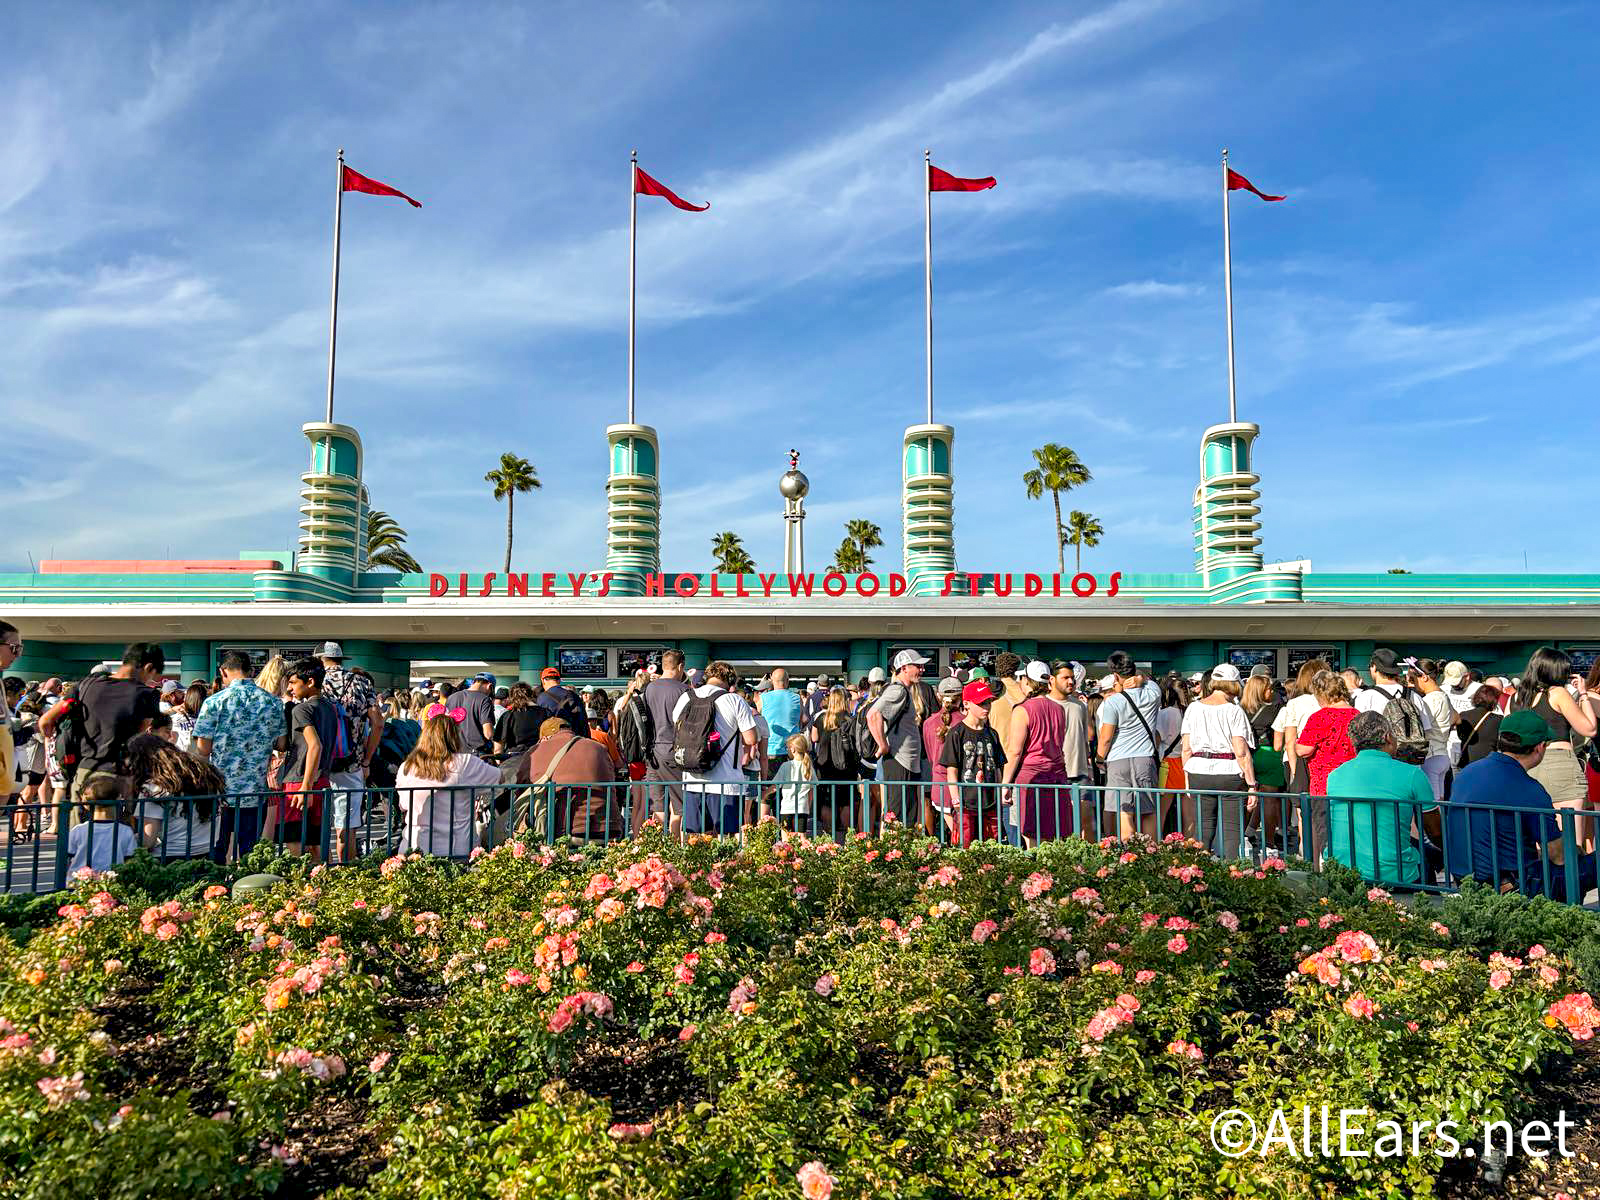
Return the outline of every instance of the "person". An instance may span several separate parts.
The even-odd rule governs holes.
[[[1000,780],[1005,784],[1018,783],[1016,800],[1020,808],[1018,827],[1025,847],[1061,837],[1063,825],[1080,819],[1076,814],[1068,816],[1063,813],[1072,806],[1064,763],[1066,716],[1060,702],[1066,697],[1046,664],[1034,659],[1024,669],[1030,697],[1012,710],[1007,738],[1003,746],[1005,757]]]
[[[615,735],[628,784],[626,804],[630,830],[637,831],[648,815],[648,790],[644,782],[646,776],[653,732],[643,694],[651,675],[642,669],[634,672],[620,699],[613,716]]]
[[[1157,755],[1162,748],[1155,744],[1155,725],[1162,699],[1159,685],[1145,677],[1129,653],[1117,649],[1106,657],[1111,677],[1111,693],[1098,710],[1098,750],[1107,772],[1103,811],[1118,814],[1119,836],[1126,837],[1140,829],[1154,833],[1159,798],[1153,790],[1158,784]]]
[[[813,755],[820,784],[816,796],[816,828],[821,829],[825,822],[829,837],[838,836],[842,815],[847,825],[855,785],[859,778],[860,762],[855,718],[850,711],[850,692],[841,685],[830,688],[822,713],[810,724],[809,734],[814,744]]]
[[[1329,773],[1327,785],[1329,830],[1328,857],[1360,871],[1365,879],[1386,886],[1413,886],[1423,881],[1423,859],[1417,848],[1425,832],[1437,839],[1441,832],[1437,805],[1430,778],[1422,768],[1391,757],[1396,743],[1390,725],[1381,712],[1358,713],[1349,723],[1347,734],[1356,755]]]
[[[1051,692],[1053,698],[1059,695],[1066,720],[1063,744],[1063,767],[1068,784],[1092,784],[1092,769],[1090,745],[1090,728],[1087,706],[1079,692],[1080,680],[1084,670],[1082,664],[1055,659],[1049,666],[1056,685]]]
[[[179,750],[187,752],[192,748],[195,724],[201,707],[210,694],[208,686],[196,680],[183,690],[181,702],[174,706],[170,713],[174,735],[174,743]]]
[[[1428,718],[1426,733],[1427,748],[1422,767],[1428,778],[1436,801],[1445,800],[1450,769],[1449,749],[1451,737],[1459,720],[1459,713],[1438,681],[1443,669],[1434,659],[1407,659],[1406,681],[1417,693]]]
[[[1585,677],[1574,673],[1571,658],[1566,652],[1547,646],[1534,650],[1513,695],[1512,711],[1527,710],[1539,715],[1551,729],[1551,736],[1529,773],[1542,785],[1556,808],[1589,812],[1587,783],[1574,752],[1573,735],[1595,737],[1598,726],[1593,699],[1587,693]],[[1578,839],[1586,854],[1594,849],[1595,834],[1593,818],[1586,815],[1578,818]]]
[[[202,703],[194,724],[193,752],[198,759],[216,766],[223,778],[226,798],[221,808],[212,858],[219,863],[226,862],[231,840],[236,858],[247,856],[261,834],[267,773],[274,746],[285,730],[285,715],[281,702],[251,680],[252,661],[243,651],[226,651],[219,662],[224,687]]]
[[[946,775],[947,786],[959,800],[959,845],[965,849],[977,838],[994,839],[998,837],[998,785],[1002,779],[1006,756],[999,737],[990,724],[989,715],[995,698],[987,680],[972,680],[962,690],[963,716],[944,739],[939,762]]]
[[[827,700],[833,686],[831,678],[827,673],[820,673],[809,688],[805,703],[805,724],[808,729],[825,711]]]
[[[586,841],[610,841],[626,834],[617,800],[615,769],[609,753],[588,733],[578,734],[563,719],[549,715],[540,729],[540,739],[516,773],[516,783],[531,786],[530,807],[536,834],[542,834],[551,818],[539,819],[542,805],[554,808],[553,829],[558,836],[582,837]]]
[[[592,716],[590,722],[589,737],[602,745],[606,750],[613,763],[613,777],[617,778],[622,773],[623,761],[617,740],[612,730],[612,703],[608,694],[604,690],[596,689],[592,699]]]
[[[748,789],[752,794],[760,794],[760,784],[769,778],[771,772],[768,765],[768,748],[771,737],[771,727],[758,705],[761,693],[747,683],[741,683],[737,690],[751,710],[755,725],[756,742],[754,752],[746,757],[744,765],[744,776],[753,786]]]
[[[742,757],[757,751],[757,721],[748,703],[735,690],[738,675],[730,664],[718,659],[704,669],[705,683],[680,695],[665,726],[675,732],[693,697],[714,700],[713,729],[716,740],[712,744],[716,759],[709,768],[698,771],[682,770],[683,800],[682,830],[689,833],[704,832],[736,833],[744,819],[745,780]]]
[[[289,854],[299,854],[310,838],[309,856],[315,861],[320,855],[320,840],[325,792],[329,783],[329,761],[338,736],[338,716],[333,704],[321,695],[325,668],[317,658],[298,659],[287,673],[290,704],[287,733],[279,739],[279,746],[287,755],[280,771],[281,793],[277,806],[279,823],[284,827],[284,847]]]
[[[127,756],[146,846],[154,852],[159,842],[159,857],[164,861],[175,859],[212,858],[215,847],[215,818],[218,803],[225,797],[227,782],[219,770],[209,762],[181,750],[153,734],[141,734],[130,741]]]
[[[1314,658],[1301,664],[1294,677],[1286,686],[1286,700],[1273,720],[1273,745],[1282,752],[1286,790],[1303,795],[1309,791],[1309,780],[1306,765],[1301,761],[1298,750],[1299,735],[1313,713],[1321,707],[1312,686],[1317,675],[1330,669],[1329,663],[1323,658]],[[1291,840],[1299,832],[1292,819],[1288,824]],[[1355,695],[1347,682],[1347,694]]]
[[[647,682],[643,693],[652,736],[645,778],[647,782],[647,810],[644,815],[659,814],[668,833],[675,838],[681,830],[683,795],[681,770],[671,761],[675,727],[672,715],[689,688],[685,680],[684,655],[677,648],[663,651],[659,676]],[[638,831],[643,820],[635,820],[633,828]]]
[[[507,702],[509,698],[509,688],[499,686],[494,693],[494,717],[496,726],[507,709]]]
[[[884,807],[894,809],[903,821],[908,813],[920,814],[921,802],[917,785],[922,776],[922,752],[921,725],[928,709],[922,702],[923,693],[918,685],[929,660],[914,648],[897,652],[892,662],[894,678],[867,710],[867,726],[879,755],[885,791]]]
[[[96,777],[109,777],[118,783],[122,800],[132,799],[132,786],[125,759],[128,742],[138,734],[149,731],[160,709],[157,690],[165,665],[165,655],[159,644],[133,643],[126,648],[121,664],[109,674],[91,676],[78,686],[75,699],[63,699],[40,719],[38,729],[47,736],[52,736],[71,703],[81,704],[84,734],[81,756],[73,780],[74,797]]]
[[[1565,880],[1566,842],[1551,795],[1533,774],[1557,733],[1541,715],[1528,707],[1513,711],[1502,719],[1495,752],[1465,768],[1457,777],[1445,821],[1446,870],[1454,880],[1471,877],[1505,892],[1520,891],[1527,895],[1545,894],[1554,899],[1568,899]],[[1574,865],[1579,884],[1573,902],[1580,901],[1594,883],[1594,856],[1583,854]],[[1550,870],[1549,887],[1545,882],[1546,859]],[[1572,842],[1580,841],[1576,830]]]
[[[943,756],[943,747],[953,723],[958,723],[964,708],[962,698],[963,684],[952,675],[940,680],[936,689],[939,705],[938,711],[929,715],[923,723],[921,732],[925,762],[939,765]],[[946,834],[953,838],[957,832],[959,807],[955,802],[954,794],[949,791],[945,771],[935,771],[934,781],[924,805],[922,817],[924,832],[934,835],[934,812],[938,813]]]
[[[443,704],[447,710],[462,709],[466,715],[460,730],[463,746],[466,751],[483,757],[492,753],[494,740],[493,693],[497,681],[491,673],[481,672],[465,683],[461,689],[450,694]]]
[[[539,726],[549,717],[549,713],[535,703],[534,688],[529,684],[518,679],[509,689],[504,712],[495,725],[492,741],[493,754],[498,757],[519,755],[537,743]]]
[[[1348,726],[1358,713],[1341,677],[1328,670],[1322,670],[1312,679],[1312,691],[1319,705],[1297,734],[1296,755],[1306,763],[1307,793],[1310,797],[1310,828],[1300,830],[1306,858],[1317,862],[1327,844],[1328,824],[1326,797],[1327,778],[1331,771],[1354,757],[1355,751],[1348,736]],[[1306,823],[1303,815],[1300,824]]]
[[[1352,695],[1353,704],[1358,711],[1373,711],[1385,713],[1394,729],[1397,746],[1396,753],[1402,760],[1422,764],[1429,753],[1428,732],[1431,726],[1431,716],[1420,697],[1406,681],[1407,667],[1392,649],[1378,648],[1372,654],[1368,662],[1373,685]],[[1403,704],[1396,701],[1409,702],[1409,709]]]
[[[500,770],[480,757],[466,752],[461,734],[461,720],[444,711],[425,719],[415,745],[397,771],[395,784],[399,808],[404,816],[404,827],[397,853],[419,852],[440,857],[467,858],[478,843],[474,827],[476,814],[489,811],[484,792],[501,782]]]
[[[1457,772],[1495,752],[1502,718],[1499,705],[1502,695],[1500,688],[1490,683],[1482,683],[1474,690],[1471,708],[1462,714],[1457,729],[1460,739],[1460,760]]]
[[[385,715],[379,703],[376,688],[370,676],[360,669],[346,669],[344,652],[340,643],[329,641],[320,646],[319,653],[324,669],[323,696],[339,705],[348,723],[351,748],[356,761],[345,771],[329,771],[333,812],[331,823],[341,862],[351,862],[357,857],[357,832],[363,824],[365,791],[372,763],[382,739]]]
[[[14,807],[7,828],[8,843],[26,842],[33,838],[37,824],[34,815],[39,811],[41,790],[47,771],[45,739],[37,733],[37,722],[43,711],[41,698],[35,695],[27,695],[17,705],[14,713],[15,729],[7,722],[6,732],[14,740],[15,780],[22,785],[20,792],[7,793],[0,785],[0,807],[10,801]]]
[[[1257,789],[1257,805],[1252,822],[1264,847],[1276,845],[1279,839],[1279,794],[1286,783],[1285,765],[1279,736],[1273,732],[1275,721],[1285,705],[1276,697],[1274,681],[1252,670],[1251,676],[1245,682],[1240,700],[1240,706],[1250,724],[1252,753]]]
[[[777,802],[777,813],[781,826],[798,830],[805,828],[804,820],[813,816],[815,795],[817,788],[817,769],[811,753],[811,741],[807,732],[792,733],[784,747],[783,760],[773,774],[772,782]],[[815,819],[810,822],[811,830],[815,831]]]
[[[115,775],[101,772],[77,789],[77,800],[90,808],[90,819],[75,826],[68,835],[69,874],[74,875],[85,867],[99,873],[110,870],[127,860],[135,850],[137,841],[131,828],[117,818],[123,795],[123,785]]]
[[[1185,709],[1182,728],[1183,767],[1187,786],[1196,790],[1196,829],[1184,830],[1222,858],[1241,857],[1246,809],[1255,807],[1257,789],[1249,720],[1237,702],[1242,692],[1239,669],[1232,663],[1220,663],[1211,670],[1205,693]]]
[[[574,733],[581,737],[589,736],[589,722],[585,704],[579,695],[563,685],[560,670],[554,666],[547,666],[540,673],[541,691],[537,699],[537,704],[549,714],[563,720]]]
[[[789,739],[795,734],[804,731],[806,715],[801,696],[790,688],[787,672],[783,667],[776,667],[770,673],[771,688],[759,696],[760,713],[769,726],[766,748],[771,771],[776,772],[786,758]]]
[[[423,720],[412,716],[413,698],[410,692],[401,689],[387,700],[382,738],[368,773],[367,780],[369,787],[393,788],[399,768],[412,751],[420,737]]]

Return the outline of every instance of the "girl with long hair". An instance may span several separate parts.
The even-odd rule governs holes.
[[[443,857],[466,858],[478,843],[474,823],[477,808],[487,812],[488,806],[480,803],[483,793],[479,790],[501,782],[500,769],[464,751],[458,719],[445,711],[427,717],[416,744],[396,774],[396,794],[404,819],[404,831],[397,853],[419,852]]]
[[[1296,757],[1304,766],[1310,802],[1310,830],[1301,830],[1309,842],[1301,853],[1315,863],[1328,842],[1327,777],[1334,769],[1355,757],[1356,752],[1348,734],[1350,722],[1358,715],[1344,679],[1330,670],[1322,670],[1311,680],[1312,694],[1319,706],[1306,720],[1296,737]]]
[[[1259,828],[1261,844],[1275,847],[1279,838],[1280,804],[1278,796],[1286,784],[1287,778],[1280,744],[1281,734],[1274,734],[1274,724],[1284,705],[1276,699],[1276,690],[1270,678],[1252,675],[1245,682],[1239,703],[1249,722],[1252,738],[1252,757],[1257,785],[1258,801],[1252,824]]]
[[[812,744],[807,734],[796,732],[785,741],[785,749],[788,757],[774,773],[771,783],[777,798],[777,813],[781,827],[801,830],[803,820],[811,815],[817,786],[817,769],[812,753]]]
[[[926,764],[938,764],[942,756],[945,741],[953,724],[961,721],[964,710],[961,681],[952,676],[940,680],[936,691],[940,708],[925,719],[921,730]],[[958,799],[950,790],[943,770],[935,766],[933,770],[934,781],[924,800],[924,827],[931,835],[933,828],[933,812],[939,814],[945,834],[953,841],[959,834],[958,824],[960,811]]]
[[[208,858],[215,844],[214,821],[216,801],[227,792],[225,779],[215,766],[180,750],[160,736],[142,733],[128,742],[127,763],[135,794],[139,797],[138,810],[145,847],[155,850],[158,844],[161,859]]]
[[[1331,668],[1326,660],[1318,658],[1304,662],[1286,688],[1288,700],[1273,721],[1274,747],[1283,753],[1287,788],[1290,792],[1305,793],[1310,789],[1307,768],[1298,749],[1300,734],[1315,711],[1321,707],[1312,684],[1318,674]],[[1346,684],[1347,695],[1351,691]]]
[[[534,689],[527,683],[520,680],[510,686],[506,707],[494,729],[493,752],[497,755],[520,753],[536,745],[539,739],[539,727],[548,716],[548,711],[536,706]]]
[[[171,714],[174,743],[178,749],[186,752],[190,750],[193,737],[193,732],[201,707],[210,694],[209,688],[203,683],[197,681],[190,684],[185,691],[182,703]]]
[[[829,837],[837,835],[838,810],[842,804],[847,810],[861,767],[856,739],[856,723],[859,718],[851,713],[851,694],[845,687],[835,685],[827,694],[820,714],[811,724],[809,735],[814,745],[814,759],[822,786],[817,789],[815,825],[819,832],[825,827]]]
[[[1587,689],[1587,679],[1574,673],[1571,657],[1565,652],[1547,645],[1534,651],[1515,691],[1510,710],[1529,709],[1545,720],[1555,737],[1546,745],[1543,760],[1528,773],[1544,787],[1556,808],[1585,811],[1591,810],[1586,779],[1574,751],[1574,737],[1593,738],[1600,726],[1596,718],[1597,704]],[[1592,818],[1581,818],[1576,828],[1583,853],[1592,852],[1596,834]]]

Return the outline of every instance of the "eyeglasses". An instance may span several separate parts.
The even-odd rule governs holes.
[[[0,644],[15,654],[20,655],[23,650],[24,644],[20,639],[14,643],[7,641]]]

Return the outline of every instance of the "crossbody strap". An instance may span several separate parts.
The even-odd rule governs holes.
[[[1138,705],[1129,692],[1123,691],[1122,695],[1149,739],[1152,746],[1152,756],[1159,760],[1158,754],[1160,744],[1149,722],[1143,715]]]

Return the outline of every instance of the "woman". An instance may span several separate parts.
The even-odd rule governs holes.
[[[477,807],[482,789],[501,783],[500,769],[462,750],[459,719],[447,712],[439,712],[426,719],[416,745],[397,773],[396,788],[405,826],[398,854],[415,850],[440,857],[467,858],[477,843],[474,822]]]
[[[858,774],[861,780],[859,812],[846,812],[843,823],[846,828],[869,833],[877,828],[884,793],[882,764],[877,758],[864,758],[859,759]],[[881,696],[886,687],[886,681],[877,680],[871,682],[858,703],[855,713],[856,720],[865,723],[868,712]],[[869,744],[874,741],[869,737],[864,741]]]
[[[929,715],[923,724],[921,731],[924,751],[924,763],[939,764],[945,743],[953,723],[959,721],[964,710],[962,699],[963,685],[959,679],[952,676],[940,679],[936,691],[940,706],[938,711]],[[956,836],[959,808],[945,781],[945,772],[935,766],[932,773],[934,781],[925,801],[923,818],[925,831],[932,835],[934,823],[933,812],[938,812],[945,833],[952,839]]]
[[[1461,715],[1459,730],[1461,749],[1460,769],[1464,768],[1494,752],[1497,744],[1502,716],[1499,710],[1502,693],[1494,684],[1484,683],[1477,688],[1472,697],[1472,707]]]
[[[1263,846],[1275,846],[1279,837],[1280,804],[1278,794],[1287,783],[1280,739],[1273,731],[1273,726],[1284,705],[1276,697],[1276,691],[1271,679],[1253,675],[1244,684],[1240,705],[1250,724],[1252,752],[1258,791],[1258,804],[1250,826],[1259,830],[1259,840]]]
[[[201,707],[210,694],[206,685],[197,681],[190,684],[185,691],[181,705],[173,710],[171,714],[175,745],[180,751],[188,752],[192,744],[194,727]]]
[[[1181,749],[1183,716],[1189,702],[1181,679],[1173,673],[1161,682],[1161,706],[1157,713],[1155,728],[1158,744],[1158,787],[1164,791],[1179,792],[1187,785]],[[1158,817],[1156,832],[1158,837],[1181,826],[1183,798],[1179,796],[1176,818],[1168,809],[1166,800]]]
[[[1053,840],[1059,836],[1057,813],[1062,806],[1070,806],[1064,762],[1066,715],[1061,706],[1048,695],[1048,680],[1030,676],[1027,684],[1028,698],[1013,708],[1007,732],[1002,782],[1017,785],[1017,801],[1020,805],[1019,829],[1025,846],[1032,847],[1042,840]],[[1032,663],[1030,669],[1044,664]]]
[[[1310,787],[1307,773],[1298,751],[1299,735],[1312,715],[1320,706],[1313,689],[1313,682],[1317,675],[1331,669],[1326,660],[1318,658],[1304,662],[1286,688],[1287,700],[1275,718],[1272,727],[1274,734],[1273,745],[1282,751],[1287,791],[1305,794]],[[1354,694],[1346,685],[1347,697]],[[1295,830],[1291,820],[1291,836]]]
[[[828,693],[820,716],[811,724],[809,735],[814,745],[813,756],[821,786],[817,789],[815,809],[816,828],[831,837],[837,835],[840,816],[848,814],[854,783],[859,779],[861,766],[857,743],[856,717],[850,711],[852,695],[843,686],[834,686]]]
[[[127,763],[135,794],[139,797],[138,812],[143,834],[142,844],[156,852],[164,860],[209,858],[215,842],[213,819],[218,798],[226,794],[226,779],[209,763],[180,750],[159,736],[143,733],[130,740],[127,750]]]
[[[1438,681],[1443,667],[1434,659],[1424,658],[1419,660],[1409,660],[1408,678],[1410,686],[1418,692],[1423,706],[1428,713],[1430,724],[1426,732],[1427,748],[1422,767],[1427,775],[1436,801],[1444,801],[1450,768],[1449,742],[1459,716],[1448,695]]]
[[[1254,805],[1257,782],[1251,748],[1250,723],[1237,701],[1242,692],[1238,668],[1231,663],[1219,664],[1211,670],[1204,695],[1184,710],[1181,739],[1183,768],[1188,787],[1195,789],[1198,830],[1185,830],[1224,859],[1241,857],[1245,810]]]
[[[531,685],[520,680],[510,686],[505,710],[494,728],[493,751],[496,756],[517,755],[531,748],[539,739],[539,726],[551,714],[535,704],[535,694]]]
[[[1546,721],[1555,737],[1546,746],[1542,761],[1528,773],[1546,788],[1556,809],[1586,810],[1590,808],[1586,778],[1574,752],[1573,736],[1594,737],[1599,726],[1585,677],[1573,674],[1571,656],[1553,647],[1542,647],[1534,651],[1516,689],[1512,710],[1530,709]],[[1592,852],[1596,834],[1592,819],[1579,820],[1577,830],[1584,854]],[[1569,683],[1577,690],[1576,699],[1568,689]]]
[[[597,689],[593,695],[591,703],[589,736],[605,747],[620,778],[623,765],[622,757],[616,738],[612,730],[612,702],[607,692]]]
[[[1310,861],[1317,862],[1328,841],[1328,823],[1326,793],[1328,776],[1332,770],[1355,757],[1355,750],[1348,736],[1348,726],[1357,714],[1344,679],[1327,669],[1318,672],[1311,682],[1312,693],[1320,707],[1312,713],[1298,733],[1295,746],[1297,761],[1304,762],[1311,809],[1310,845],[1304,853]]]

